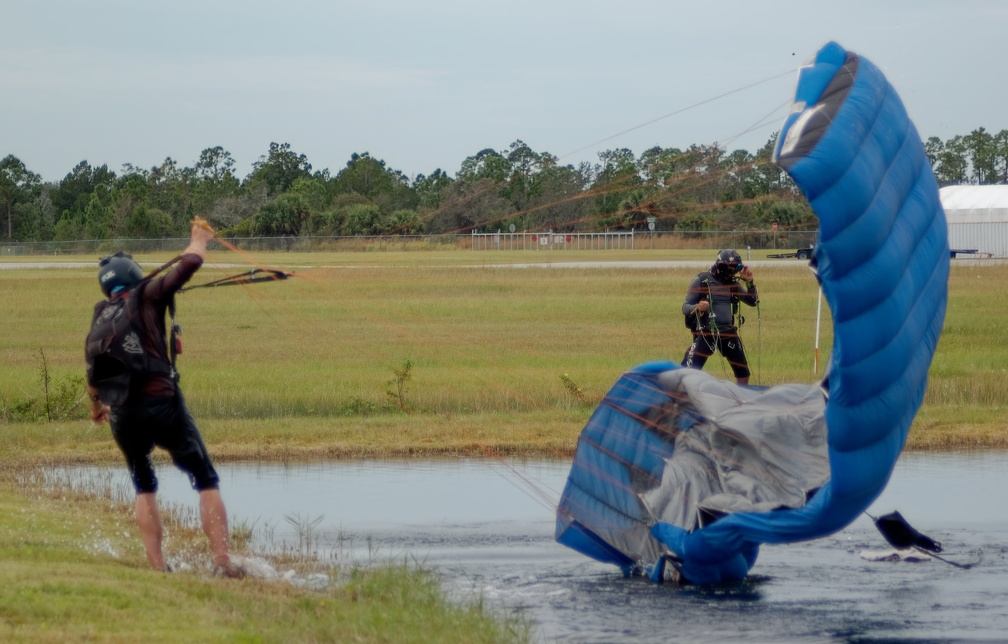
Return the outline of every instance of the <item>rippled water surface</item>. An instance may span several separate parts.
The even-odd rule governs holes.
[[[1008,641],[1008,506],[1002,491],[1008,488],[1008,454],[903,454],[886,491],[868,511],[874,516],[898,509],[914,527],[943,543],[947,559],[980,563],[967,570],[935,560],[922,563],[866,561],[859,553],[889,548],[866,516],[834,536],[805,543],[763,547],[751,577],[744,582],[710,588],[676,587],[623,577],[615,567],[593,561],[553,542],[554,511],[570,467],[568,461],[461,461],[340,463],[309,465],[227,465],[219,467],[225,501],[234,520],[269,527],[272,542],[303,547],[306,528],[310,526],[311,546],[322,555],[361,562],[412,559],[438,569],[448,588],[461,596],[478,597],[501,611],[521,611],[533,622],[538,640],[587,642],[642,641],[668,642],[779,641],[891,642]],[[160,469],[162,499],[184,505],[195,505],[195,495],[182,475],[164,466]]]

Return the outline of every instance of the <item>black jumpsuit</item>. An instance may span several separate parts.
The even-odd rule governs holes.
[[[751,376],[744,348],[735,323],[735,313],[739,301],[753,307],[759,303],[755,283],[745,287],[735,276],[724,281],[709,270],[698,275],[690,284],[682,308],[682,312],[693,335],[693,342],[687,349],[681,364],[685,367],[702,369],[707,360],[716,350],[727,359],[737,380]],[[706,313],[695,312],[696,305],[703,300],[710,301],[710,307]]]

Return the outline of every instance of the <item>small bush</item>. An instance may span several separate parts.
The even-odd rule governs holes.
[[[39,359],[39,384],[42,390],[41,395],[37,397],[19,398],[10,403],[4,400],[0,403],[0,418],[8,422],[29,421],[49,421],[79,418],[83,417],[84,411],[81,404],[83,399],[84,381],[83,376],[66,376],[54,381],[49,371],[44,351],[41,347],[38,351]]]
[[[373,414],[377,411],[377,405],[373,402],[365,399],[359,396],[352,396],[351,398],[341,403],[338,413],[343,416],[367,416]]]
[[[401,367],[392,369],[392,372],[395,377],[386,383],[386,394],[387,398],[392,405],[402,411],[406,412],[410,411],[405,399],[408,382],[411,380],[413,363],[410,359],[405,359]]]

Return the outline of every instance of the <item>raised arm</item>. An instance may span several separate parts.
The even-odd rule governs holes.
[[[756,306],[759,302],[758,294],[754,280],[754,277],[750,266],[746,265],[738,274],[739,280],[742,282],[741,287],[742,292],[738,294],[739,300],[750,306]]]
[[[196,254],[203,260],[206,256],[208,242],[214,238],[215,232],[206,220],[196,215],[192,223],[190,241],[187,247],[183,250],[183,254]]]

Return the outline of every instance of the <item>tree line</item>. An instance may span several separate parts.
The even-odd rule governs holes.
[[[45,182],[12,154],[0,161],[0,239],[28,242],[92,239],[185,237],[194,214],[205,216],[224,235],[240,237],[451,234],[499,230],[583,232],[647,228],[650,220],[658,231],[699,232],[742,229],[765,230],[776,224],[780,230],[813,229],[817,219],[787,176],[770,162],[776,134],[759,151],[727,150],[718,145],[693,145],[686,149],[653,147],[638,155],[623,147],[598,153],[598,162],[562,165],[554,154],[535,151],[519,139],[503,150],[484,149],[464,159],[453,177],[439,168],[428,175],[407,176],[366,153],[354,153],[340,171],[314,170],[309,160],[286,143],[272,143],[245,178],[236,177],[234,157],[221,147],[206,148],[192,166],[181,166],[171,158],[148,170],[127,164],[118,172],[82,160],[59,182]],[[940,185],[1008,183],[1008,129],[993,135],[980,128],[965,136],[926,139],[924,146]]]

